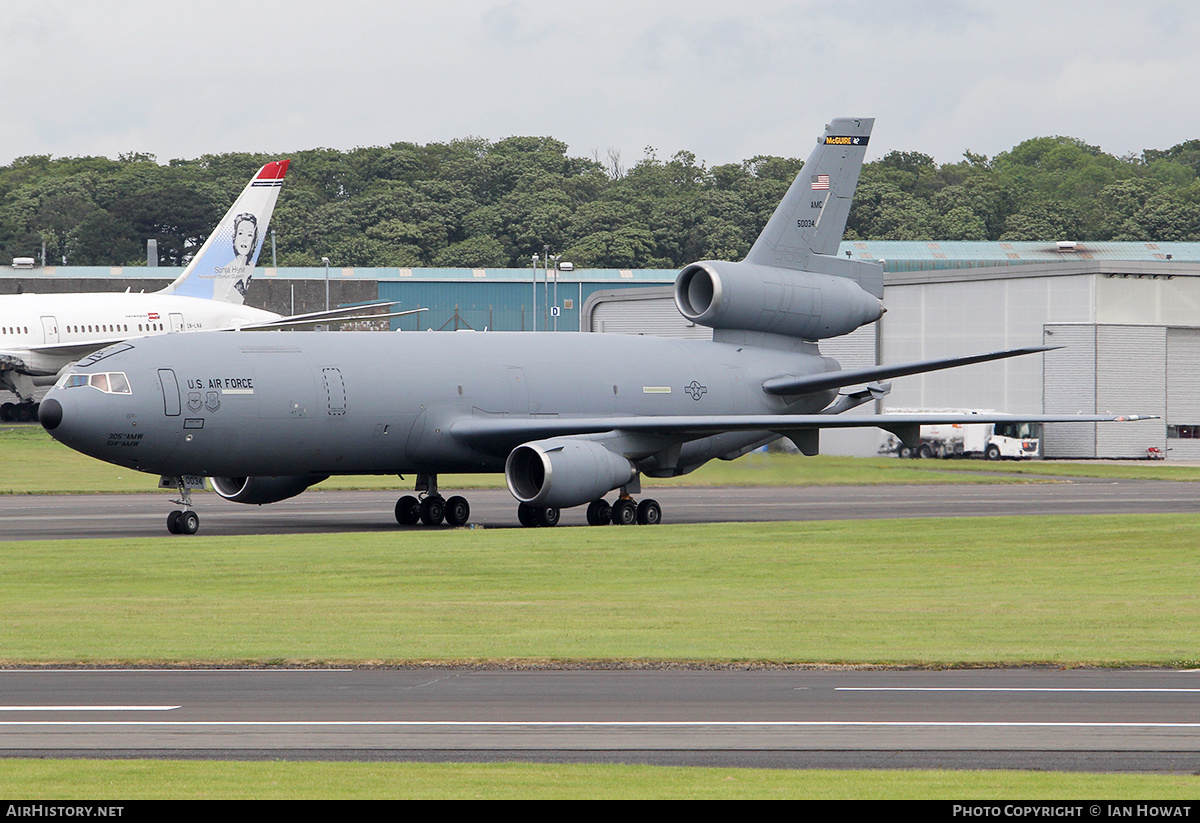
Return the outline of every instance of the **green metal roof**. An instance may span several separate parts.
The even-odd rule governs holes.
[[[1174,261],[1200,263],[1200,243],[1079,242],[1067,247],[1052,241],[1036,242],[965,241],[946,242],[906,241],[843,241],[839,253],[857,260],[885,262],[885,271],[902,272],[1091,260],[1115,262],[1139,261],[1152,262]],[[331,267],[328,274],[331,280],[466,282],[533,282],[532,268],[419,268]],[[85,267],[55,266],[26,269],[0,268],[0,276],[33,279],[44,278],[90,278],[174,279],[183,270],[175,267]],[[584,283],[646,284],[673,283],[678,269],[579,269],[559,273],[559,282]],[[257,269],[256,278],[322,280],[327,275],[323,266]],[[539,269],[537,279],[544,279],[544,272]]]
[[[1114,262],[1142,261],[1147,262],[1162,262],[1168,260],[1183,262],[1200,262],[1200,243],[1192,242],[1162,243],[1138,242],[1079,242],[1071,244],[1051,242],[1018,241],[965,241],[945,242],[923,241],[843,241],[840,246],[840,253],[863,261],[884,261],[886,271],[897,272],[1061,262],[1068,261],[1095,260]]]

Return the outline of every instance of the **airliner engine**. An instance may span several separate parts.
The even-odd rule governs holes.
[[[553,438],[524,444],[512,450],[506,462],[505,473],[508,489],[518,501],[533,506],[566,508],[597,500],[610,491],[631,481],[636,473],[631,461],[593,441],[574,438]]]

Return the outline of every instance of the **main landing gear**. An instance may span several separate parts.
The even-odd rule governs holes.
[[[170,534],[190,535],[198,532],[199,522],[199,516],[192,508],[190,490],[186,487],[183,478],[173,478],[179,490],[181,499],[170,501],[184,507],[183,509],[172,511],[167,517],[167,528]]]
[[[418,475],[414,491],[423,492],[419,497],[410,495],[403,496],[396,502],[395,515],[398,524],[406,526],[415,525],[419,522],[427,526],[434,526],[442,523],[454,527],[464,526],[469,520],[470,510],[469,501],[458,495],[445,499],[438,493],[436,475]]]
[[[587,506],[587,523],[594,526],[613,524],[618,525],[630,525],[634,524],[655,525],[661,523],[661,509],[656,500],[645,499],[638,503],[626,494],[622,494],[615,503],[611,505],[603,499],[595,500]],[[523,526],[530,527],[555,526],[560,520],[560,509],[553,507],[536,507],[521,503],[518,508],[518,518]]]
[[[24,401],[17,403],[5,402],[0,405],[0,422],[29,422],[36,421],[38,416],[38,403],[31,401]]]
[[[395,518],[401,526],[427,525],[434,526],[444,523],[453,527],[465,526],[470,516],[470,506],[466,499],[457,495],[445,498],[438,492],[436,475],[418,475],[414,490],[418,495],[406,495],[399,498],[395,507]],[[635,524],[655,525],[661,522],[661,509],[657,501],[648,498],[638,502],[623,490],[616,502],[611,505],[603,499],[594,501],[587,506],[587,521],[589,525],[630,525]],[[554,527],[560,522],[561,512],[559,507],[536,506],[520,503],[517,510],[518,520],[524,527]]]

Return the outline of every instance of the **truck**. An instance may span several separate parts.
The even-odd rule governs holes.
[[[1026,459],[1039,457],[1041,453],[1042,426],[1038,423],[1026,422],[1008,422],[1004,423],[950,424],[921,426],[919,445],[910,448],[889,435],[879,450],[881,454],[894,453],[901,457],[932,458],[968,457],[992,460],[1009,459]],[[894,409],[894,413],[936,413],[981,414],[992,413],[982,410],[904,410]]]

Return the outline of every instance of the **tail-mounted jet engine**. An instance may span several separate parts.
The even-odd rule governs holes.
[[[636,473],[631,461],[593,441],[570,438],[553,438],[524,444],[512,450],[506,462],[505,473],[508,489],[518,501],[533,506],[566,508],[597,500],[613,489],[629,483]]]
[[[689,265],[678,275],[675,285],[675,301],[680,312],[690,321],[713,328],[762,332],[814,340],[843,335],[878,319],[883,313],[882,303],[851,278],[742,262],[703,261]]]
[[[313,485],[327,479],[328,475],[304,475],[300,476],[218,477],[211,477],[210,480],[216,493],[223,498],[237,503],[262,505],[294,497]]]

